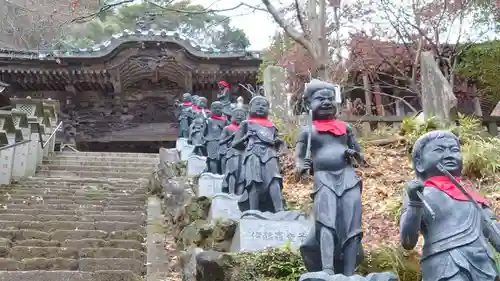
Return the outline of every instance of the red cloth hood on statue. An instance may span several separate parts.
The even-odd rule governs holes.
[[[230,88],[229,82],[228,84],[226,81],[221,81],[218,83],[221,87],[222,86],[226,88]]]

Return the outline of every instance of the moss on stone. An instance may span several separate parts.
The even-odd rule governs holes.
[[[206,197],[193,197],[188,204],[185,205],[182,213],[177,219],[175,223],[175,228],[177,229],[176,234],[179,234],[182,230],[184,228],[193,222],[199,220],[205,220],[208,216],[211,204],[211,199]]]
[[[223,252],[228,252],[236,229],[237,223],[230,220],[219,220],[212,222],[207,220],[208,215],[211,205],[211,199],[206,197],[193,197],[188,204],[185,205],[181,215],[176,219],[174,227],[174,234],[179,250],[184,250],[193,247],[198,247],[207,250],[211,250]]]
[[[232,240],[236,230],[237,223],[229,220],[220,220],[213,222],[209,222],[205,220],[197,220],[184,227],[176,239],[179,250],[185,250],[194,247],[198,247],[207,250],[211,250],[221,252],[228,252],[230,248]]]

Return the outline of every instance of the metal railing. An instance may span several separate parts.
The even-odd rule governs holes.
[[[81,152],[72,146],[74,145],[66,144],[61,144],[60,148],[60,152],[62,152],[64,148],[68,148],[72,150],[74,152]]]
[[[25,140],[15,143],[11,144],[1,147],[0,146],[0,151],[3,150],[11,148],[27,143],[31,141],[32,140]]]
[[[50,141],[55,135],[61,126],[62,126],[63,122],[61,121],[58,125],[53,131],[51,135],[49,137],[42,145],[42,149],[47,146],[47,145]]]

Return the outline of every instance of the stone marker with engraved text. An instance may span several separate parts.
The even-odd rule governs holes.
[[[247,251],[247,252],[263,250],[269,248],[278,248],[290,243],[291,248],[297,250],[305,240],[312,226],[312,221],[305,218],[295,219],[261,219],[248,217],[244,216],[250,211],[243,213],[232,241],[231,252],[238,252]],[[279,212],[271,215],[279,215]]]
[[[434,116],[446,122],[450,121],[451,116],[451,111],[457,104],[457,100],[454,94],[451,86],[442,73],[434,59],[432,52],[423,52],[421,56],[421,74],[422,102],[424,117],[426,119]]]
[[[196,155],[192,155],[188,157],[187,162],[187,176],[196,176],[201,174],[206,168],[206,157]]]
[[[221,193],[222,191],[222,184],[224,177],[224,175],[220,175],[211,173],[202,173],[199,178],[198,185],[198,191],[197,196],[200,197],[204,196],[209,198],[213,197],[216,193]]]
[[[238,221],[240,220],[242,214],[238,206],[238,200],[240,196],[232,194],[222,193],[218,193],[213,196],[208,217],[208,220],[227,219]]]

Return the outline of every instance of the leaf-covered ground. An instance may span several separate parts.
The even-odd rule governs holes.
[[[362,201],[363,205],[363,229],[364,233],[363,242],[365,249],[375,248],[381,246],[399,246],[399,229],[398,222],[399,212],[405,182],[414,177],[411,164],[405,150],[404,143],[395,143],[390,145],[378,146],[365,146],[364,151],[365,157],[370,166],[358,169],[363,181]],[[284,195],[291,208],[307,209],[311,206],[310,193],[313,183],[308,179],[297,182],[294,175],[294,168],[293,155],[289,154],[282,160],[284,175]],[[487,196],[499,215],[500,197],[500,185],[494,188],[494,184],[500,182],[500,174],[494,179],[490,179],[486,182],[477,180],[471,181],[475,186],[480,188],[481,192]]]

